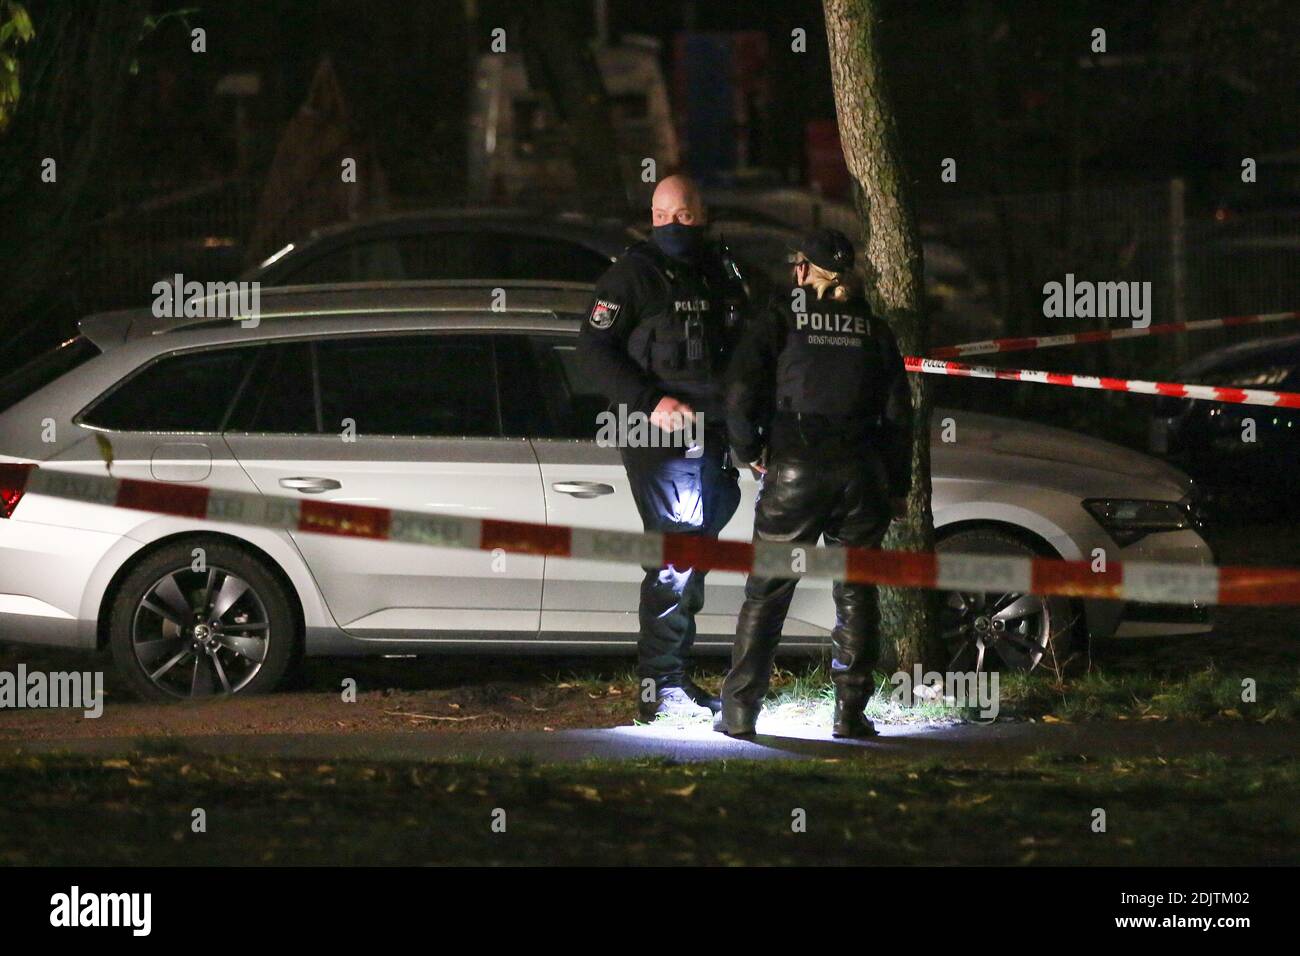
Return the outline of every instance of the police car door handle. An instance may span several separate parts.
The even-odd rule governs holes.
[[[555,491],[573,496],[573,497],[587,499],[612,494],[616,491],[612,485],[590,481],[572,481],[570,482],[559,482],[553,483],[552,487]]]
[[[291,477],[279,479],[279,485],[287,489],[296,490],[305,494],[317,494],[332,490],[337,490],[341,488],[341,483],[335,479],[315,477]]]

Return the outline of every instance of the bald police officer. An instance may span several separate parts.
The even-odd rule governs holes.
[[[632,246],[598,281],[592,306],[579,338],[579,359],[586,372],[619,413],[649,419],[642,442],[630,448],[634,426],[620,446],[632,493],[646,531],[716,536],[733,515],[739,501],[738,471],[730,464],[724,425],[723,382],[747,306],[742,278],[718,245],[707,239],[705,207],[697,187],[687,176],[673,175],[659,183],[652,200],[652,240]],[[641,680],[640,716],[709,714],[720,709],[720,701],[696,685],[685,668],[696,634],[695,615],[704,605],[704,571],[670,565],[646,568],[639,604],[638,675]]]
[[[776,298],[746,332],[734,359],[727,395],[727,422],[732,454],[762,476],[755,516],[755,541],[815,545],[823,536],[830,545],[877,547],[893,516],[901,516],[910,479],[910,402],[902,358],[887,323],[871,314],[853,270],[854,248],[843,233],[825,228],[806,236],[793,258],[795,287]],[[722,689],[722,709],[714,729],[735,736],[751,735],[768,686],[777,646],[796,583],[795,579],[749,575],[730,668]],[[873,670],[880,652],[875,586],[835,582],[832,590],[838,617],[833,631],[834,737],[861,737],[875,734],[863,711],[874,689]]]

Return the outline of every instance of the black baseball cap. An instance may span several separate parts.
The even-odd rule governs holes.
[[[834,273],[844,272],[853,268],[855,257],[855,251],[851,242],[845,234],[835,229],[823,228],[807,233],[792,251],[801,252],[805,258],[821,268]]]

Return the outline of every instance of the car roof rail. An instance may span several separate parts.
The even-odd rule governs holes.
[[[488,304],[475,301],[422,301],[421,292],[494,290],[501,287],[517,298],[506,311],[517,314],[553,314],[557,308],[551,300],[529,300],[531,295],[568,294],[586,297],[595,289],[591,283],[555,280],[458,279],[454,280],[403,280],[259,288],[258,321],[297,317],[369,313],[384,314],[423,312],[463,312]],[[223,289],[198,299],[202,316],[157,316],[149,307],[91,314],[79,322],[80,331],[102,349],[150,335],[207,328],[218,328],[230,323],[247,321],[250,316],[238,314],[240,304],[231,283],[210,283]],[[366,301],[368,292],[403,293],[398,301]]]

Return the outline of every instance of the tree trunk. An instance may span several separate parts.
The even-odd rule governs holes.
[[[105,163],[148,8],[144,0],[98,0],[81,4],[29,3],[36,34],[34,40],[20,51],[23,88],[10,126],[0,141],[0,341],[11,349],[14,337],[35,332],[31,319],[75,284],[71,272],[76,265],[74,250],[97,192],[102,192],[113,172]],[[43,159],[55,160],[57,179],[52,184],[41,181]]]
[[[871,305],[888,320],[905,355],[925,355],[928,334],[920,242],[901,161],[896,126],[885,84],[879,44],[878,0],[823,0],[839,129],[846,162],[853,181],[855,202],[868,240],[865,269]],[[937,641],[938,602],[934,593],[923,589],[880,589],[881,624],[887,658],[893,650],[898,668],[910,670],[915,663],[931,666],[939,663]],[[934,540],[930,490],[929,397],[924,375],[909,376],[913,409],[913,471],[906,518],[893,523],[884,547],[932,553]]]

